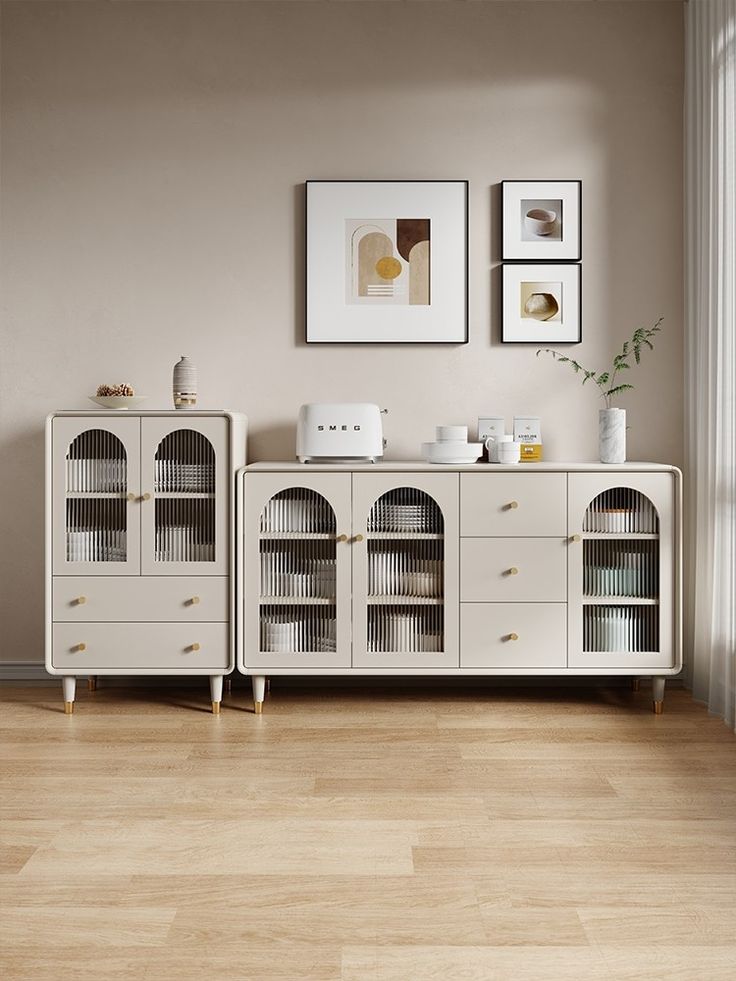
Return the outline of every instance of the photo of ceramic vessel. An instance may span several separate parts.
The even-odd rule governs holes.
[[[524,305],[524,311],[528,316],[541,321],[545,321],[549,320],[559,312],[559,305],[554,295],[550,293],[541,292],[539,293],[533,293],[529,296]]]
[[[538,236],[548,236],[553,232],[557,216],[556,211],[540,208],[533,208],[526,213],[525,218],[525,224],[529,232]]]

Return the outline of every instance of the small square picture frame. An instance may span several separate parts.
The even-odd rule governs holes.
[[[502,261],[525,262],[576,262],[582,259],[582,180],[544,181],[502,181]]]
[[[508,264],[503,266],[502,297],[502,343],[510,343],[543,345],[548,344],[576,344],[582,342],[582,264],[560,263],[542,264],[530,263],[526,264]]]

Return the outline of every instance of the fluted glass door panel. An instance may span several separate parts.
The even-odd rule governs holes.
[[[54,575],[107,575],[139,574],[140,569],[139,480],[139,448],[140,420],[136,417],[120,419],[65,417],[57,417],[53,419],[52,440],[53,463],[52,468],[54,520],[52,542]]]
[[[249,474],[246,483],[246,620],[246,666],[330,667],[350,665],[350,475],[317,474],[284,480],[272,474]]]
[[[175,418],[144,418],[142,430],[142,482],[145,486],[142,495],[142,566],[145,574],[224,575],[228,570],[230,546],[227,533],[227,518],[229,502],[227,420],[221,417],[198,417],[185,417],[180,424]]]
[[[354,528],[365,540],[353,546],[353,569],[354,665],[362,667],[443,667],[458,665],[457,611],[458,607],[458,474],[422,474],[411,480],[405,475],[354,474]]]
[[[569,493],[570,520],[569,589],[570,666],[637,668],[670,666],[674,663],[672,587],[672,527],[673,523],[672,480],[670,474],[635,474],[619,479],[615,476],[571,474]]]

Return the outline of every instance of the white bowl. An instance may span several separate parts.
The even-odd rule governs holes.
[[[468,427],[460,425],[444,425],[436,427],[436,440],[440,442],[458,442],[467,443],[468,433]]]
[[[423,443],[421,448],[422,456],[426,461],[433,464],[456,465],[466,465],[474,463],[481,457],[483,449],[483,443],[433,442],[435,443]]]
[[[538,236],[546,236],[551,234],[554,228],[557,217],[556,212],[551,210],[539,208],[534,208],[527,212],[525,216],[525,223],[530,232]]]
[[[89,396],[89,399],[102,407],[110,409],[125,409],[134,408],[144,401],[149,397],[141,395],[133,396]]]

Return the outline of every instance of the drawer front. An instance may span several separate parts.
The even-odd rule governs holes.
[[[225,577],[65,577],[53,579],[53,618],[55,622],[111,622],[115,621],[138,622],[221,622],[229,620],[229,579]]]
[[[566,605],[561,603],[481,603],[461,605],[460,666],[467,668],[513,668],[566,667]]]
[[[83,674],[97,668],[155,670],[160,669],[188,671],[213,670],[227,670],[230,664],[229,627],[227,623],[87,623],[55,623],[53,627],[53,667],[59,669],[67,669]]]
[[[567,534],[566,500],[567,496],[567,474],[494,473],[490,472],[481,474],[461,474],[460,481],[461,536],[563,536]]]
[[[566,572],[568,543],[566,538],[461,538],[460,548],[461,602],[502,602],[565,603],[567,598]]]

